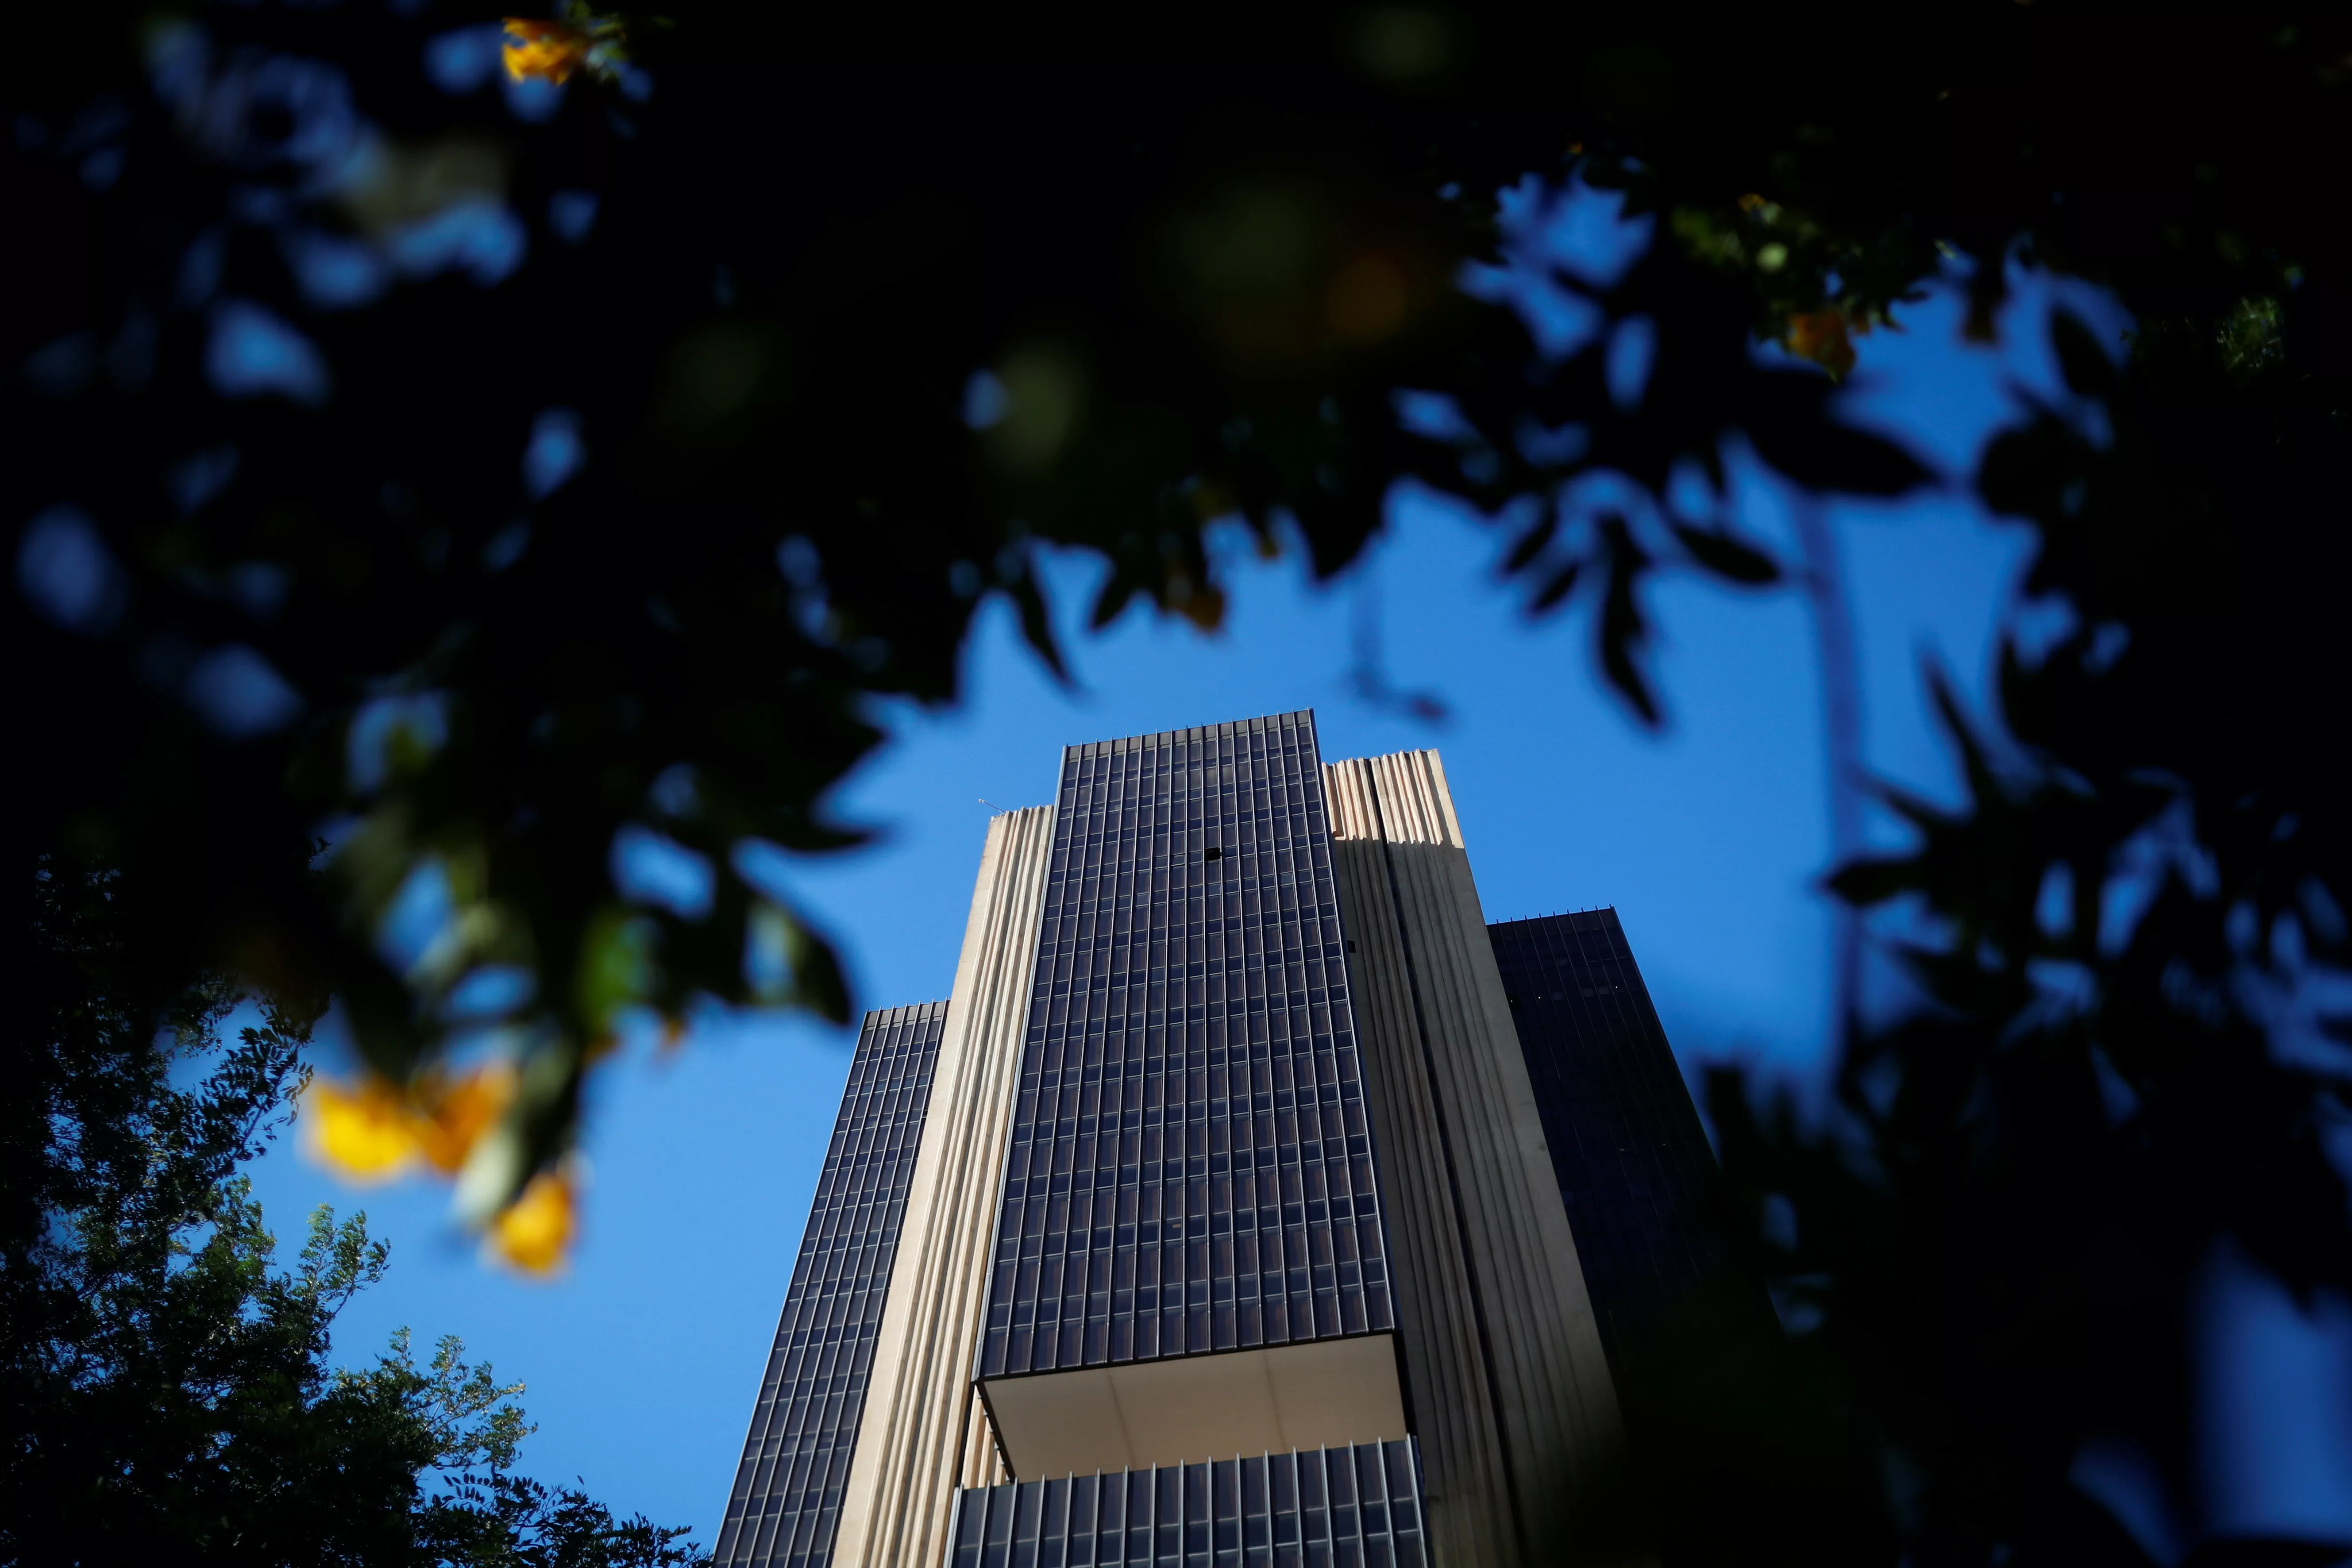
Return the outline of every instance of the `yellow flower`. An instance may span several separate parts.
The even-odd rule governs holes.
[[[503,19],[507,36],[503,49],[504,65],[511,79],[518,81],[537,78],[561,85],[586,60],[592,43],[586,33],[566,23],[509,16]]]
[[[404,1095],[380,1078],[371,1075],[354,1089],[326,1079],[314,1079],[304,1096],[310,1112],[311,1144],[318,1155],[350,1177],[363,1181],[383,1181],[400,1173],[419,1151]]]
[[[354,1180],[379,1181],[395,1177],[421,1159],[446,1176],[461,1171],[476,1143],[507,1113],[516,1093],[517,1073],[511,1063],[493,1061],[453,1079],[431,1070],[406,1090],[372,1073],[353,1085],[316,1078],[305,1091],[304,1107],[313,1149],[323,1161]],[[490,1253],[524,1272],[545,1276],[564,1263],[577,1230],[575,1185],[565,1174],[542,1173],[532,1177],[520,1194],[491,1220],[487,1239]]]
[[[509,1064],[499,1062],[479,1068],[451,1082],[437,1072],[427,1073],[414,1088],[405,1091],[373,1073],[354,1088],[326,1079],[315,1079],[308,1092],[312,1146],[324,1161],[353,1179],[374,1182],[397,1176],[419,1156],[445,1175],[459,1171],[477,1140],[504,1114],[513,1097],[517,1074]]]
[[[1856,362],[1848,319],[1843,311],[1834,307],[1791,316],[1784,342],[1792,353],[1823,366],[1834,379],[1843,379]]]
[[[569,1180],[562,1174],[544,1173],[534,1175],[520,1195],[491,1222],[489,1242],[498,1255],[514,1267],[532,1274],[545,1275],[556,1269],[565,1259],[576,1231],[575,1194]]]

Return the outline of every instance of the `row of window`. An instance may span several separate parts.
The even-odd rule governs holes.
[[[1156,1163],[1184,1156],[1174,1138],[1189,1126],[1195,1153],[1295,1145],[1365,1135],[1367,1126],[1362,1100],[1339,1084],[1308,1085],[1303,1092],[1284,1089],[1236,1096],[1205,1094],[1202,1080],[1223,1075],[1206,1071],[1062,1082],[1021,1092],[1016,1100],[1016,1115],[1041,1142],[1050,1137],[1054,1147],[1081,1149],[1063,1169]],[[1099,1160],[1093,1158],[1098,1136],[1103,1144]],[[1213,1132],[1215,1138],[1202,1149],[1202,1140]]]
[[[1065,769],[1063,790],[1076,798],[1066,804],[1098,805],[1111,801],[1210,790],[1232,791],[1234,787],[1296,779],[1307,754],[1297,748],[1278,748],[1244,757],[1232,754],[1222,758],[1203,753],[1187,759],[1144,757],[1127,760],[1126,764],[1080,762]]]
[[[1311,747],[1313,739],[1313,714],[1309,709],[1139,736],[1082,743],[1065,749],[1065,766],[1097,764],[1114,758],[1132,764],[1139,756],[1147,764],[1156,756],[1163,763],[1174,759],[1257,752],[1276,747]]]
[[[788,1388],[763,1390],[761,1404],[789,1406],[796,1403],[806,1406],[857,1389],[870,1369],[873,1341],[868,1337],[858,1354],[841,1354],[845,1348],[830,1342],[823,1347],[822,1367],[817,1374],[796,1379]],[[792,1446],[831,1441],[843,1435],[825,1430],[808,1430],[788,1415],[760,1437],[763,1452],[782,1452]]]
[[[1179,1096],[1185,1101],[1235,1101],[1297,1094],[1299,1104],[1346,1093],[1360,1083],[1351,1032],[1308,1038],[1303,1052],[1289,1034],[1259,1041],[1206,1024],[1188,1027],[1184,1040],[1170,1039],[1164,1030],[1049,1035],[1044,1024],[1033,1028],[1019,1084],[1022,1093],[1095,1086],[1122,1107],[1134,1105],[1136,1092]]]
[[[1032,1018],[1046,1025],[1124,1019],[1132,1026],[1139,1020],[1145,1028],[1223,1022],[1228,1026],[1252,1014],[1306,1014],[1310,1021],[1286,1020],[1291,1032],[1331,1037],[1336,1023],[1331,1007],[1347,994],[1344,977],[1338,968],[1311,985],[1286,984],[1281,964],[1250,970],[1228,982],[1223,975],[1124,984],[1041,982],[1032,1006]]]
[[[1177,791],[1127,799],[1079,800],[1063,808],[1082,819],[1068,837],[1056,842],[1064,849],[1117,842],[1128,844],[1136,854],[1167,853],[1187,844],[1201,849],[1214,844],[1232,856],[1236,845],[1201,837],[1212,829],[1235,827],[1244,830],[1240,842],[1292,843],[1297,826],[1319,825],[1325,815],[1312,786],[1301,777],[1258,790],[1228,788],[1221,792]],[[1215,863],[1197,855],[1188,858],[1194,865],[1210,866]],[[1311,858],[1312,844],[1300,842],[1296,847]]]
[[[1235,1094],[1207,1095],[1198,1086],[1212,1069],[1145,1077],[1082,1068],[1050,1079],[1020,1095],[1037,1129],[1052,1128],[1056,1148],[1078,1140],[1110,1139],[1125,1134],[1129,1144],[1146,1130],[1168,1131],[1271,1118],[1281,1131],[1272,1141],[1286,1142],[1361,1131],[1361,1099],[1346,1085],[1311,1082],[1295,1089],[1287,1082],[1252,1092],[1245,1080]],[[1114,1163],[1107,1150],[1099,1162],[1080,1159],[1077,1167]],[[1182,1152],[1171,1147],[1169,1158]],[[1127,1163],[1139,1157],[1130,1152]]]
[[[786,1563],[822,1563],[830,1552],[840,1498],[848,1470],[947,1007],[943,1003],[868,1015],[856,1047],[835,1133],[780,1321],[778,1333],[713,1561],[723,1568]]]
[[[959,1493],[950,1568],[1426,1568],[1428,1554],[1417,1458],[1411,1441],[1403,1441],[1004,1485]]]
[[[1278,1279],[1307,1273],[1324,1278],[1336,1267],[1339,1282],[1352,1281],[1359,1263],[1377,1267],[1385,1240],[1378,1226],[1286,1226],[1154,1246],[1053,1255],[1000,1253],[996,1269],[998,1294],[1018,1310],[1031,1301],[1081,1299],[1088,1295],[1117,1300],[1131,1289],[1152,1290],[1161,1284],[1224,1288],[1225,1282]]]
[[[1151,1245],[1163,1238],[1201,1237],[1232,1229],[1272,1229],[1277,1215],[1282,1225],[1320,1224],[1328,1219],[1376,1221],[1380,1212],[1367,1140],[1350,1140],[1354,1151],[1343,1158],[1336,1147],[1319,1161],[1282,1147],[1259,1151],[1259,1168],[1228,1172],[1157,1167],[1106,1166],[1062,1176],[1029,1177],[1004,1196],[999,1215],[1002,1240],[1041,1233],[1070,1237],[1081,1247],[1089,1233],[1101,1235],[1105,1246]],[[1202,1163],[1213,1166],[1230,1156]]]
[[[1156,838],[1164,841],[1187,839],[1206,828],[1323,820],[1325,814],[1319,793],[1303,773],[1252,781],[1229,781],[1204,787],[1201,783],[1122,794],[1081,790],[1077,798],[1062,802],[1057,809],[1081,818],[1081,824],[1060,845],[1088,845],[1116,839]]]
[[[1073,1037],[1156,1035],[1181,1028],[1203,1034],[1210,1048],[1269,1041],[1294,1045],[1306,1038],[1339,1048],[1351,1063],[1355,1056],[1348,994],[1341,984],[1331,987],[1328,999],[1284,994],[1230,997],[1220,1001],[1193,1003],[1183,995],[1143,988],[1040,995],[1033,1001],[1029,1021],[1033,1028],[1048,1031],[1044,1050],[1033,1046],[1024,1057],[1024,1072],[1037,1071],[1055,1045],[1076,1050],[1092,1049],[1091,1042]]]
[[[1128,932],[1139,925],[1160,929],[1251,919],[1269,913],[1296,914],[1309,912],[1325,900],[1332,881],[1327,868],[1267,870],[1259,874],[1227,878],[1225,881],[1199,887],[1169,876],[1155,877],[1115,858],[1115,849],[1099,863],[1058,869],[1047,879],[1047,893],[1060,891],[1084,897],[1097,933],[1108,925]]]
[[[1137,1026],[1117,1019],[1089,1020],[1087,1028],[1058,1027],[1033,1008],[1022,1067],[1024,1088],[1082,1068],[1092,1069],[1108,1063],[1118,1071],[1096,1077],[1161,1076],[1182,1071],[1247,1070],[1261,1091],[1317,1084],[1346,1084],[1360,1082],[1351,1016],[1335,1017],[1328,1035],[1299,1028],[1297,1012],[1312,1016],[1312,1009],[1282,1007],[1242,1013],[1229,1006],[1224,1014],[1178,1025]],[[1299,1067],[1318,1069],[1300,1075]]]
[[[1231,1155],[1185,1161],[1181,1173],[1170,1162],[1156,1167],[1103,1166],[1022,1178],[1021,1190],[1007,1192],[1001,1212],[1005,1228],[1031,1229],[1029,1205],[1068,1200],[1075,1205],[1066,1213],[1050,1206],[1036,1222],[1053,1232],[1122,1229],[1146,1222],[1188,1220],[1195,1237],[1225,1216],[1258,1216],[1261,1227],[1276,1214],[1284,1224],[1319,1223],[1329,1217],[1374,1219],[1379,1215],[1368,1145],[1352,1142],[1345,1159],[1336,1142],[1323,1159],[1307,1159],[1292,1148],[1265,1149],[1256,1168],[1230,1169]],[[1032,1151],[1037,1156],[1063,1153],[1066,1144]],[[1150,1240],[1149,1232],[1130,1239]]]
[[[1087,1363],[1080,1327],[1090,1329],[1096,1340],[1129,1334],[1157,1320],[1172,1350],[1100,1352],[1115,1361],[1135,1354],[1172,1354],[1252,1348],[1377,1328],[1361,1315],[1365,1279],[1376,1269],[1344,1266],[1316,1271],[1316,1278],[1229,1276],[1214,1280],[1086,1296],[1036,1299],[1013,1313],[1010,1323],[991,1325],[1008,1331],[1008,1374]],[[1033,1339],[1029,1366],[1020,1362],[1021,1341],[1032,1332],[1058,1340],[1046,1354]],[[1336,1299],[1346,1305],[1324,1322],[1316,1318],[1317,1304]]]
[[[1057,987],[1064,982],[1092,981],[1097,989],[1105,984],[1135,986],[1255,973],[1294,972],[1307,964],[1339,965],[1344,954],[1338,932],[1308,934],[1294,927],[1265,932],[1287,942],[1269,950],[1259,945],[1223,944],[1213,939],[1097,940],[1088,944],[1066,944],[1038,952],[1037,983],[1041,987],[1049,973]],[[1293,986],[1303,985],[1305,976],[1293,973]]]
[[[1338,932],[1308,934],[1296,923],[1265,934],[1280,934],[1287,944],[1272,949],[1200,937],[1121,941],[1107,937],[1041,950],[1037,973],[1040,984],[1049,973],[1056,983],[1088,977],[1099,984],[1119,975],[1130,976],[1130,984],[1142,984],[1146,975],[1154,983],[1279,970],[1316,963],[1338,963],[1342,954]]]
[[[1115,1291],[1032,1298],[1013,1311],[1008,1327],[1014,1336],[1031,1329],[1049,1333],[1084,1324],[1124,1324],[1211,1309],[1268,1309],[1280,1311],[1307,1308],[1317,1299],[1343,1295],[1360,1299],[1365,1275],[1378,1272],[1376,1266],[1342,1265],[1265,1276],[1240,1274]],[[1236,1325],[1232,1337],[1192,1343],[1192,1350],[1252,1348],[1266,1342],[1281,1342],[1286,1333],[1278,1330],[1272,1341]],[[1313,1329],[1300,1328],[1287,1337],[1318,1337]],[[1024,1369],[1014,1363],[1007,1371],[1016,1374]],[[1325,1332],[1347,1331],[1344,1326]]]
[[[1372,1194],[1358,1204],[1342,1195],[1328,1204],[1213,1210],[1148,1225],[1087,1227],[1082,1219],[1067,1227],[1030,1226],[1024,1214],[1022,1229],[1014,1231],[1011,1214],[998,1237],[994,1256],[1001,1264],[1024,1259],[1120,1256],[1165,1248],[1268,1238],[1300,1233],[1309,1236],[1351,1230],[1358,1234],[1368,1255],[1382,1250],[1381,1214]]]
[[[1395,1327],[1385,1283],[1368,1279],[1364,1286],[1288,1291],[1278,1297],[1162,1308],[1158,1313],[1042,1320],[1035,1328],[991,1326],[989,1343],[1002,1345],[1001,1366],[987,1376],[1175,1357],[1391,1331]]]
[[[1069,1153],[1072,1143],[1034,1144],[1026,1151],[1031,1173],[1010,1180],[1001,1205],[1001,1229],[1009,1236],[1045,1230],[1084,1237],[1089,1230],[1122,1229],[1157,1221],[1201,1220],[1296,1212],[1289,1223],[1311,1223],[1332,1215],[1377,1219],[1379,1197],[1367,1136],[1360,1135],[1319,1145],[1320,1159],[1299,1144],[1274,1144],[1233,1154],[1219,1152],[1175,1170],[1175,1161],[1143,1166],[1104,1164],[1046,1173],[1039,1168]]]

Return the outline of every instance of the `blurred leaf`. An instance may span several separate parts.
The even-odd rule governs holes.
[[[2064,383],[2077,396],[2095,397],[2108,395],[2115,385],[2114,365],[2080,317],[2070,310],[2061,308],[2053,311],[2050,321],[2051,341]]]
[[[1558,531],[1559,517],[1556,508],[1547,505],[1538,519],[1524,531],[1503,561],[1502,571],[1507,574],[1514,574],[1527,568],[1543,553]],[[1557,602],[1558,595],[1549,602]]]
[[[1864,909],[1884,902],[1916,887],[1914,865],[1908,858],[1879,858],[1846,862],[1825,879],[1827,887],[1847,902]]]
[[[1552,574],[1529,603],[1530,613],[1539,614],[1550,610],[1565,600],[1573,591],[1582,570],[1582,563],[1570,563]]]
[[[2352,1557],[2352,1541],[2284,1538],[2224,1538],[2201,1542],[2183,1561],[2185,1568],[2329,1568]]]
[[[1729,581],[1750,585],[1765,585],[1780,581],[1780,566],[1763,552],[1724,532],[1673,523],[1673,531],[1691,555],[1706,569]]]
[[[1879,497],[1899,496],[1927,484],[1932,477],[1916,458],[1888,438],[1822,419],[1815,399],[1793,394],[1785,402],[1776,399],[1762,405],[1746,427],[1762,458],[1795,483],[1814,490]]]
[[[1647,681],[1634,660],[1646,640],[1647,626],[1637,597],[1637,588],[1650,559],[1633,540],[1623,517],[1607,513],[1599,520],[1608,573],[1598,630],[1603,668],[1610,680],[1644,724],[1655,726],[1663,721]]]
[[[1822,366],[1833,381],[1843,380],[1856,361],[1844,312],[1832,308],[1792,315],[1784,341],[1790,353]]]

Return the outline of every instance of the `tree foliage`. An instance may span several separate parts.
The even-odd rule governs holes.
[[[633,1008],[679,1016],[696,995],[847,1005],[829,952],[745,845],[817,850],[855,841],[825,814],[825,792],[877,742],[866,700],[879,693],[944,701],[956,692],[957,650],[976,603],[1002,593],[1053,658],[1035,552],[1050,543],[1097,550],[1110,563],[1098,623],[1139,597],[1213,626],[1221,613],[1206,527],[1237,516],[1272,548],[1294,535],[1332,573],[1377,529],[1381,498],[1402,473],[1499,503],[1603,466],[1654,489],[1685,457],[1712,467],[1730,428],[1810,483],[1901,489],[1919,471],[1885,443],[1823,419],[1829,389],[1804,371],[1756,363],[1738,283],[1662,247],[1607,297],[1660,323],[1654,393],[1622,409],[1604,395],[1596,350],[1553,366],[1516,314],[1462,294],[1453,279],[1498,232],[1491,193],[1529,167],[1549,174],[1585,111],[1544,104],[1510,50],[1462,53],[1516,84],[1493,115],[1466,115],[1485,88],[1447,75],[1468,23],[1356,38],[1349,15],[1248,22],[1252,46],[1227,57],[1238,14],[1206,13],[1196,33],[1108,17],[948,15],[911,37],[878,21],[726,5],[632,25],[645,78],[504,84],[491,18],[440,8],[206,8],[134,23],[97,9],[11,82],[25,107],[9,179],[30,228],[9,396],[21,458],[5,480],[43,614],[23,626],[28,657],[67,672],[34,692],[27,722],[56,742],[34,811],[37,833],[122,868],[124,896],[163,975],[216,962],[279,989],[333,988],[378,1071],[405,1084],[438,1054],[452,1027],[508,1025],[533,1068],[466,1189],[495,1205],[552,1164],[572,1136],[586,1064]],[[1637,584],[1681,562],[1753,578],[1761,562],[1711,527],[1651,538],[1621,523],[1528,555],[1559,595],[1570,556],[1601,586],[1605,649],[1620,687],[1646,704]],[[633,826],[662,839],[703,881],[668,905],[622,900],[607,873],[617,833]],[[1402,388],[1450,395],[1493,461],[1398,423]],[[1521,454],[1522,424],[1591,426],[1583,458]],[[437,899],[448,912],[436,940],[402,944],[387,927]]]
[[[1929,478],[1912,454],[1842,421],[1835,377],[1927,288],[1964,289],[1972,332],[1993,334],[2014,268],[2032,265],[2104,287],[2134,323],[2121,343],[2062,320],[2052,343],[2066,388],[1984,451],[1971,487],[2035,541],[1994,712],[1946,710],[1972,794],[1956,812],[1896,798],[1915,847],[1835,877],[1908,973],[1895,1003],[1849,1006],[1829,1122],[1718,1083],[1712,1106],[1759,1262],[1814,1323],[1757,1383],[1763,1443],[1692,1438],[1729,1496],[1810,1502],[1675,1513],[1699,1555],[1978,1563],[2138,1551],[2067,1479],[2083,1443],[2129,1440],[2184,1489],[2189,1282],[2225,1242],[2303,1292],[2347,1285],[2342,1025],[2323,1005],[2347,942],[2343,750],[2313,703],[2344,689],[2345,379],[2352,360],[2352,211],[2313,188],[2349,152],[2352,36],[2338,20],[1955,0],[1879,14],[1451,5],[818,11],[697,0],[608,27],[562,87],[499,78],[495,19],[447,6],[58,8],[56,44],[10,53],[8,201],[20,218],[2,494],[19,535],[24,723],[44,746],[22,822],[33,847],[108,863],[149,1015],[211,964],[288,995],[342,994],[370,1061],[395,1088],[425,1084],[453,1031],[503,1028],[520,1067],[501,1121],[467,1149],[461,1188],[485,1214],[562,1157],[593,1053],[633,1008],[678,1016],[698,993],[844,1009],[837,970],[751,846],[842,847],[826,793],[876,742],[871,698],[950,700],[974,605],[1003,595],[1053,658],[1038,552],[1072,544],[1108,562],[1097,623],[1139,601],[1213,626],[1222,604],[1207,527],[1231,518],[1329,574],[1363,552],[1400,478],[1472,503],[1533,613],[1591,613],[1597,666],[1641,720],[1657,721],[1644,590],[1669,571],[1762,586],[1801,573],[1733,526],[1727,475],[1748,461],[1820,495],[1900,496]],[[1546,249],[1552,205],[1572,183],[1616,193],[1648,242],[1609,268]],[[684,870],[667,899],[622,897],[608,870],[625,832]]]
[[[384,1272],[387,1247],[321,1206],[290,1272],[276,1267],[276,1243],[240,1170],[272,1141],[305,1081],[306,1022],[273,1006],[233,1045],[219,1037],[236,994],[218,982],[182,1000],[161,1039],[110,986],[121,963],[110,879],[48,871],[34,883],[36,997],[12,1057],[4,1152],[8,1207],[0,1243],[0,1382],[5,1384],[6,1447],[0,1455],[0,1560],[16,1564],[145,1563],[445,1564],[478,1568],[678,1568],[707,1560],[676,1531],[614,1518],[584,1494],[511,1473],[527,1426],[514,1394],[449,1335],[420,1363],[404,1329],[372,1366],[331,1367],[329,1335],[339,1310]]]

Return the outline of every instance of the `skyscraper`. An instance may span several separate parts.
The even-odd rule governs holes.
[[[1715,1200],[1720,1173],[1613,908],[1496,923],[1488,928],[1604,1343],[1614,1361],[1693,1293],[1731,1279],[1733,1271]],[[1762,1315],[1767,1301],[1759,1290],[1738,1292]]]
[[[1308,712],[1069,747],[1055,803],[992,820],[950,1000],[868,1016],[722,1529],[718,1562],[791,1568],[1026,1568],[1032,1564],[1512,1564],[1536,1557],[1621,1441],[1617,1397],[1554,1152],[1496,954],[1517,951],[1487,933],[1443,772],[1433,752],[1323,765]]]

